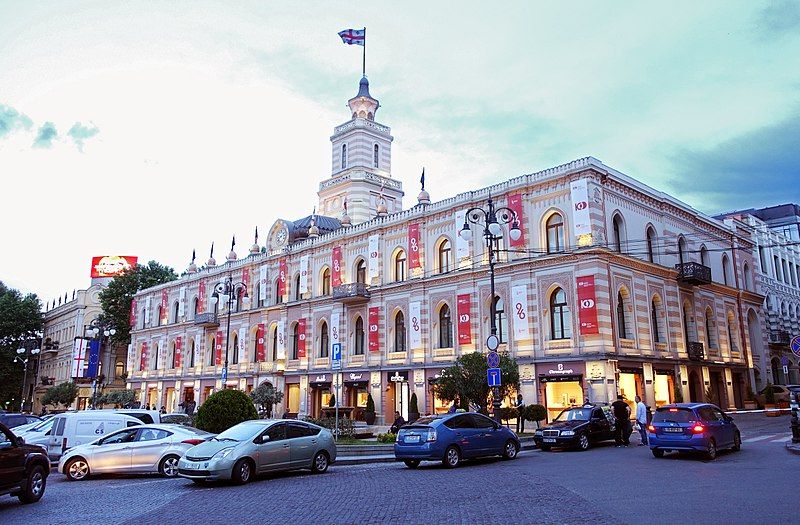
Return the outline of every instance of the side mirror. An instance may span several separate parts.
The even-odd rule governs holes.
[[[19,436],[17,438],[17,445],[21,446],[25,444],[25,441],[23,437]]]

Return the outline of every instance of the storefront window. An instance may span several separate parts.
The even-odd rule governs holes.
[[[434,393],[432,393],[433,397],[433,414],[440,414],[447,413],[452,403],[447,402],[441,399]]]
[[[618,393],[624,397],[624,401],[631,407],[632,414],[635,414],[635,404],[634,399],[637,394],[638,396],[637,381],[637,374],[631,373],[620,373],[619,376],[618,389]]]
[[[655,406],[659,407],[670,403],[673,389],[673,380],[672,376],[664,374],[655,374],[654,379],[654,384]]]
[[[287,405],[289,413],[298,413],[300,406],[300,384],[289,384],[288,387]]]
[[[324,408],[330,406],[331,395],[331,391],[328,389],[324,389],[322,390],[321,391],[321,407],[319,408]]]
[[[360,388],[356,392],[356,407],[366,408],[367,404],[368,393],[366,389]]]
[[[564,409],[574,406],[579,406],[583,401],[583,390],[579,381],[554,381],[546,383],[545,391],[548,414],[548,419],[552,420]]]

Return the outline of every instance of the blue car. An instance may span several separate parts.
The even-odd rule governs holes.
[[[717,451],[722,449],[741,450],[741,434],[733,419],[725,414],[718,406],[706,403],[679,403],[659,407],[654,414],[652,421],[648,426],[648,443],[654,457],[661,458],[668,451],[693,451],[702,452],[708,460],[712,460],[716,457]]]
[[[394,448],[396,460],[402,461],[410,468],[415,468],[423,461],[441,461],[447,468],[455,468],[465,459],[489,456],[500,456],[504,459],[515,459],[520,448],[520,441],[514,432],[479,413],[462,413],[458,413],[423,417],[410,424],[404,426],[399,430]]]

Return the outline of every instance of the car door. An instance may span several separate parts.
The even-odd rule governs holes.
[[[606,440],[612,438],[612,432],[609,420],[606,416],[601,408],[593,408],[591,414],[589,424],[589,439],[594,442]]]
[[[0,489],[19,485],[25,474],[25,454],[21,447],[16,442],[16,437],[10,430],[0,429]]]
[[[474,440],[476,446],[475,450],[477,455],[492,455],[502,453],[505,442],[503,434],[499,432],[497,424],[485,416],[478,414],[471,414],[472,421],[475,428]]]
[[[108,472],[126,472],[130,471],[131,465],[131,446],[135,439],[138,432],[137,428],[131,428],[118,431],[108,435],[96,443],[91,446],[91,458],[86,458],[90,463],[90,470],[95,473]]]
[[[131,444],[131,471],[140,472],[152,472],[157,471],[159,463],[163,454],[169,446],[173,433],[163,429],[143,427],[145,428],[139,428],[135,439]]]
[[[711,409],[719,422],[721,433],[724,439],[724,446],[732,446],[734,441],[735,430],[731,419],[718,408]]]
[[[444,423],[448,428],[452,429],[454,436],[454,441],[460,448],[464,457],[474,457],[478,455],[479,451],[476,434],[478,433],[470,414],[461,414],[451,419]]]
[[[62,445],[64,437],[66,422],[67,418],[63,416],[54,418],[55,419],[48,442],[48,455],[52,458],[57,458],[61,456],[62,452]]]
[[[317,449],[319,429],[313,429],[309,426],[300,422],[288,422],[288,438],[290,446],[290,458],[291,468],[302,468],[310,466],[314,455]]]
[[[697,412],[705,428],[705,432],[708,437],[714,439],[718,448],[721,448],[725,446],[724,430],[713,409],[708,406],[703,406],[698,409]]]
[[[289,468],[290,454],[290,446],[287,437],[286,423],[281,422],[272,425],[259,435],[254,444],[255,449],[254,454],[257,466],[257,472],[260,473],[285,469]]]

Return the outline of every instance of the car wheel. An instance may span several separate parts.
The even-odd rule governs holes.
[[[327,471],[329,464],[329,458],[325,452],[318,452],[313,459],[311,471],[316,474],[324,473]]]
[[[546,452],[551,450],[551,446],[547,445],[540,445],[540,448],[541,450]]]
[[[166,477],[176,477],[178,473],[178,467],[179,457],[175,455],[169,455],[163,458],[159,466],[159,470],[160,474]]]
[[[503,451],[502,458],[506,460],[512,460],[516,458],[518,453],[518,446],[513,440],[509,440],[505,443]]]
[[[78,481],[86,479],[89,475],[90,472],[88,464],[84,458],[80,457],[77,457],[70,460],[65,466],[64,473],[66,474],[68,481]]]
[[[419,466],[420,462],[420,460],[404,460],[405,465],[409,468],[411,469],[415,469]]]
[[[46,470],[40,465],[35,465],[28,474],[27,480],[22,492],[18,495],[18,499],[24,504],[33,503],[39,501],[45,492],[46,484]]]
[[[581,451],[589,450],[590,444],[588,437],[585,433],[581,433],[578,438],[578,449]]]
[[[656,449],[652,449],[651,451],[654,457],[659,458],[663,458],[665,454],[664,450]]]
[[[708,442],[705,454],[705,458],[708,460],[715,460],[717,453],[717,448],[714,440],[710,439]]]
[[[444,456],[443,461],[444,466],[448,468],[456,468],[460,464],[461,458],[461,454],[458,448],[454,446],[451,446],[446,449]]]
[[[740,451],[742,442],[741,441],[741,437],[739,432],[736,432],[734,438],[734,443],[732,447],[733,452],[734,451]]]
[[[241,459],[233,466],[231,479],[237,484],[246,484],[251,480],[252,474],[252,465],[247,459]]]

